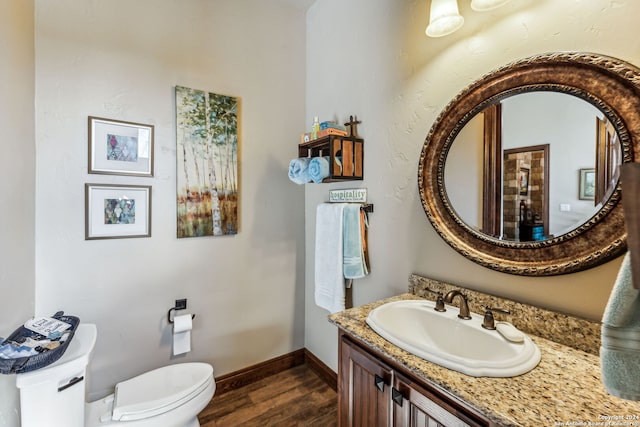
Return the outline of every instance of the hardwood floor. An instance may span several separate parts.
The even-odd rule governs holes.
[[[337,393],[314,372],[305,363],[247,385],[214,397],[211,402],[198,416],[201,427],[274,426],[282,427],[297,426],[312,427],[328,427],[337,425]]]

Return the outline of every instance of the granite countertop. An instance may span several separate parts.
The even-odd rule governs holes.
[[[604,425],[640,426],[640,403],[619,399],[608,394],[601,383],[600,360],[598,356],[529,334],[541,351],[541,363],[530,372],[516,377],[504,378],[472,377],[440,366],[408,353],[377,335],[365,322],[366,317],[372,309],[387,302],[409,299],[422,299],[415,295],[407,293],[330,315],[328,320],[358,340],[404,367],[426,382],[446,391],[475,408],[487,418],[503,426],[587,426]]]

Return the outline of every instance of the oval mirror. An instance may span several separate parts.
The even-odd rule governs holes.
[[[427,216],[436,230],[448,244],[468,258],[486,267],[513,274],[537,276],[569,273],[592,267],[621,254],[626,249],[626,237],[620,201],[619,164],[636,160],[640,147],[638,131],[640,123],[640,71],[632,65],[617,59],[600,55],[580,53],[557,53],[541,55],[515,62],[490,73],[467,87],[448,104],[435,121],[428,135],[420,158],[418,182],[421,200]]]
[[[586,222],[601,208],[616,187],[621,156],[619,138],[611,123],[600,110],[585,100],[565,93],[546,91],[532,91],[509,96],[475,115],[462,128],[451,145],[445,164],[444,181],[446,193],[457,216],[469,227],[499,239],[520,242],[545,240],[570,232]],[[494,171],[495,184],[484,188],[483,176]],[[493,203],[484,203],[485,198]],[[485,128],[496,132],[485,132]]]

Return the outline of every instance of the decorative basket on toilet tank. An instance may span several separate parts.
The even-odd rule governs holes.
[[[49,318],[38,318],[28,321],[17,329],[6,339],[0,343],[0,374],[13,374],[29,372],[45,367],[60,359],[68,347],[80,322],[78,317],[64,315],[63,311],[59,311]]]

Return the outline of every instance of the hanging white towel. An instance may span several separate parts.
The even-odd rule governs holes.
[[[317,206],[316,219],[315,264],[315,301],[318,306],[334,313],[345,309],[345,289],[343,271],[343,211],[347,204],[341,203],[322,203]]]

